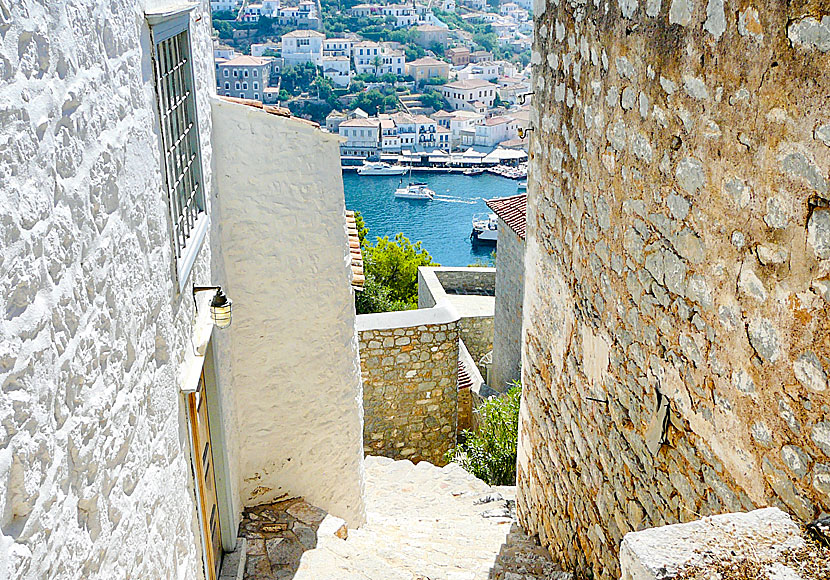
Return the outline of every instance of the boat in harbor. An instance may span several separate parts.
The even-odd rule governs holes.
[[[475,176],[483,174],[486,171],[482,168],[468,168],[463,171],[463,174],[469,176]]]
[[[496,245],[498,236],[498,226],[496,213],[478,214],[473,216],[472,221],[472,231],[470,237],[474,244],[483,244]]]
[[[518,191],[520,192],[524,191],[525,193],[527,190],[527,180],[525,180],[519,182],[517,188]]]
[[[403,199],[422,200],[431,200],[434,198],[435,192],[427,187],[426,183],[410,183],[406,186],[403,186],[395,190],[395,198]]]
[[[393,165],[383,162],[365,162],[357,171],[358,175],[375,176],[402,175],[408,171],[406,167],[399,165]]]

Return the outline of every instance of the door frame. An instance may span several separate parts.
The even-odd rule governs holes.
[[[187,387],[182,389],[184,412],[191,455],[190,459],[191,475],[193,479],[196,513],[199,524],[203,567],[206,580],[216,580],[217,576],[212,565],[215,557],[209,532],[204,496],[203,484],[199,476],[201,463],[195,444],[194,409],[191,404],[191,396],[202,386],[203,404],[207,404],[208,432],[211,445],[217,508],[219,515],[218,523],[221,540],[221,548],[223,553],[234,551],[236,547],[236,531],[233,526],[231,490],[225,440],[223,416],[214,361],[213,341],[209,340],[205,347],[203,356],[199,356],[193,361]]]

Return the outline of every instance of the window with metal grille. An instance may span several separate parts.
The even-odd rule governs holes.
[[[189,18],[179,18],[153,29],[153,35],[155,48],[153,58],[159,114],[164,176],[172,223],[173,243],[180,286],[184,284],[206,231],[205,200],[201,161],[189,33]]]

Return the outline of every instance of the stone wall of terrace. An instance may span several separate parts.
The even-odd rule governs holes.
[[[420,267],[418,274],[419,309],[429,308],[440,302],[448,302],[453,305],[461,318],[460,326],[461,337],[482,374],[486,371],[480,363],[481,359],[493,349],[495,293],[496,268],[478,268]]]
[[[458,417],[459,316],[450,305],[440,305],[433,308],[409,311],[359,315],[357,320],[363,389],[364,421],[364,446],[366,455],[380,455],[396,459],[408,459],[414,462],[425,460],[443,466],[446,450],[455,445]]]

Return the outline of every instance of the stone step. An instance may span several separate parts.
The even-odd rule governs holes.
[[[571,575],[560,571],[534,539],[527,537],[515,523],[512,508],[515,503],[515,487],[490,487],[453,463],[443,468],[422,461],[416,465],[406,460],[399,461],[378,457],[366,457],[367,522],[361,528],[348,530],[346,539],[332,533],[319,533],[316,547],[303,553],[294,580],[354,579],[372,580],[567,580]],[[333,526],[324,521],[320,529]]]

